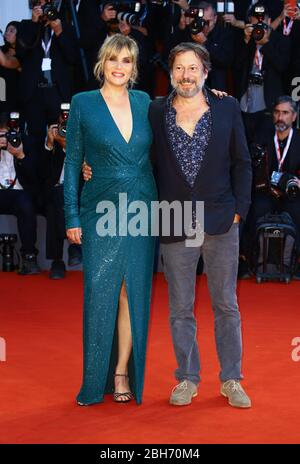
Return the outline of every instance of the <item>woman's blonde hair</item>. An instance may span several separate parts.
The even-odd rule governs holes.
[[[139,50],[137,45],[135,41],[129,37],[121,34],[115,34],[105,40],[98,53],[97,61],[94,70],[94,74],[96,78],[100,83],[100,86],[102,86],[104,82],[104,66],[105,62],[111,58],[112,56],[116,56],[120,53],[122,49],[126,48],[127,49],[132,60],[133,66],[132,74],[129,80],[129,86],[131,87],[135,84],[138,75],[137,62]]]

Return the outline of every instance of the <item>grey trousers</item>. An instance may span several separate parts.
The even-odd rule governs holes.
[[[187,379],[198,385],[200,378],[200,358],[197,340],[197,330],[194,310],[196,275],[197,264],[201,253],[203,258],[214,315],[215,339],[218,357],[221,369],[220,378],[222,382],[231,379],[242,380],[241,367],[242,346],[241,335],[241,323],[236,294],[236,287],[238,266],[239,244],[239,227],[235,222],[227,232],[219,235],[204,235],[204,241],[201,247],[185,247],[185,241],[168,244],[161,244],[161,249],[165,275],[168,282],[168,290],[170,313],[170,324],[173,343],[178,366],[175,372],[176,379],[180,381]]]

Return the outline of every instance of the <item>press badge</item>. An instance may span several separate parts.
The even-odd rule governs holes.
[[[52,62],[51,58],[43,58],[42,65],[42,71],[50,71],[51,69],[51,60]]]

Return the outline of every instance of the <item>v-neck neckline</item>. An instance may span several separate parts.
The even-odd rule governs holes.
[[[133,136],[134,128],[134,113],[132,107],[132,102],[130,90],[128,92],[129,101],[131,114],[132,122],[132,129],[130,137],[128,141],[125,139],[116,122],[114,118],[104,97],[101,92],[100,88],[97,92],[99,93],[100,97],[104,104],[108,113],[109,113],[111,119],[115,127],[121,138],[126,145],[129,145],[132,140]]]

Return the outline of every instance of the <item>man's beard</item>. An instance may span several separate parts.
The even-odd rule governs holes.
[[[179,81],[175,82],[172,76],[171,77],[171,84],[174,89],[179,96],[187,98],[191,98],[197,95],[203,89],[205,81],[205,79],[202,79],[200,83],[197,85],[195,81],[188,78],[187,79],[183,79]],[[185,83],[191,83],[196,85],[192,88],[188,89],[183,89],[179,87],[180,84],[184,84]]]
[[[278,122],[280,123],[276,123],[275,126],[277,132],[284,132],[293,126],[287,124],[283,122]]]

